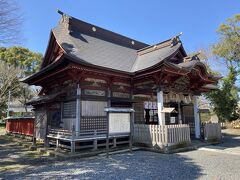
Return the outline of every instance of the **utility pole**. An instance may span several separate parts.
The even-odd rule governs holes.
[[[10,110],[9,112],[10,107],[10,103],[11,91],[9,89],[8,100],[8,104],[7,117],[10,117]]]

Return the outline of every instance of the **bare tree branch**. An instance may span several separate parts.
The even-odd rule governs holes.
[[[21,31],[22,19],[22,15],[20,14],[20,10],[15,1],[13,0],[0,0],[0,46],[18,43],[21,38]]]
[[[10,90],[12,95],[18,93],[19,89],[19,83],[17,75],[20,73],[20,70],[12,66],[10,66],[6,64],[1,61],[0,62],[0,111],[2,111],[6,105],[6,104],[8,97],[8,93]]]

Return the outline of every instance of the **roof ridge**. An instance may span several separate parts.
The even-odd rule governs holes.
[[[160,45],[167,42],[171,40],[172,39],[168,39],[166,40],[161,42],[151,45],[148,46],[138,50],[136,51],[139,52],[149,48],[153,47],[157,45]]]
[[[156,58],[160,61],[159,62],[155,64],[155,65],[164,60],[167,58],[168,58],[174,54],[180,49],[182,45],[181,42],[176,42],[178,43],[173,46],[165,46],[161,48],[155,49],[151,51],[147,52],[141,55],[144,55],[142,56],[138,54],[137,58],[131,69],[131,71],[135,71],[133,72],[137,71],[135,70],[137,66],[138,66],[140,62],[139,60],[141,60],[138,58],[141,58],[145,56],[145,54],[149,54],[147,53],[151,54],[151,52],[159,50],[162,51],[162,49],[167,48],[165,49],[169,49],[167,50],[172,52],[165,57],[165,58],[160,57]],[[145,60],[147,60],[146,58]],[[150,67],[152,67],[151,65]]]
[[[171,38],[166,40],[153,45],[148,46],[138,50],[137,53],[138,51],[138,55],[141,55],[154,51],[168,46],[171,45],[171,47],[174,46],[180,42],[181,44],[181,41],[179,37],[181,34],[182,36],[182,32],[177,35]]]
[[[171,45],[171,39],[170,39],[168,40],[167,40],[163,42],[158,43],[153,45],[151,45],[147,47],[137,51],[138,55],[140,55],[140,56],[151,52],[157,50]]]
[[[84,31],[84,33],[95,36],[100,33],[102,38],[104,37],[105,40],[112,40],[117,44],[119,43],[133,49],[135,49],[137,50],[147,46],[149,46],[149,44],[144,43],[135,39],[128,37],[112,31],[106,29],[90,23],[84,21],[71,16],[67,14],[62,12],[63,11],[58,10],[58,13],[62,16],[62,20],[61,18],[60,23],[66,22],[68,25],[68,30],[71,32],[74,27],[77,28],[78,28],[79,31]],[[80,29],[76,26],[80,25],[82,26],[81,29]],[[110,35],[115,38],[110,38]]]

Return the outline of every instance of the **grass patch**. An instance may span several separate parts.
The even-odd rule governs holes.
[[[4,135],[6,133],[5,128],[5,126],[1,125],[0,128],[0,135]]]
[[[0,166],[0,172],[9,171],[19,171],[27,167],[29,165],[25,165],[15,164],[14,165],[10,165]]]
[[[34,152],[30,151],[32,152],[26,152],[26,157],[33,159],[39,158],[41,156],[38,152]]]
[[[14,137],[10,135],[5,134],[5,135],[0,136],[1,137],[3,137],[1,138],[7,141],[13,141],[13,139]]]

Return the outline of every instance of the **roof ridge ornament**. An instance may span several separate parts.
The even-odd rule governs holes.
[[[58,12],[61,16],[61,19],[59,23],[63,23],[65,28],[66,28],[69,34],[71,35],[72,31],[73,33],[72,26],[70,20],[72,17],[58,9],[57,10],[57,14]]]
[[[171,40],[171,47],[172,47],[179,43],[180,42],[181,42],[180,38],[179,37],[184,33],[182,32],[181,31],[178,35],[174,36]]]
[[[199,51],[192,55],[192,60],[196,60],[200,61],[199,55],[203,52],[200,50]]]
[[[58,9],[57,8],[57,13],[58,13],[63,16],[65,13]]]
[[[200,58],[197,56],[201,54],[201,51],[200,51],[198,52],[197,52],[192,55],[187,56],[183,58],[184,63],[185,62],[188,62],[194,60],[200,61]]]

